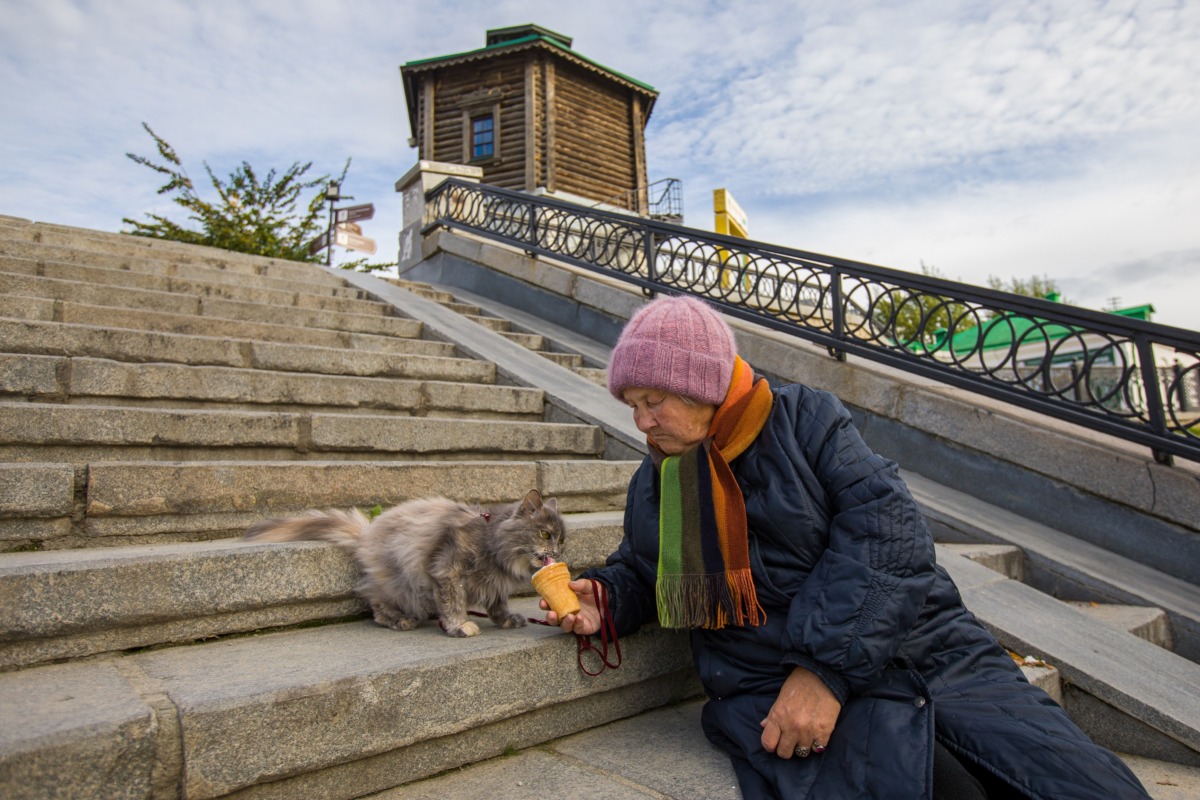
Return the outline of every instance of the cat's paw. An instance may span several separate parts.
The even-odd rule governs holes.
[[[392,620],[385,625],[397,631],[409,631],[417,629],[420,626],[421,620],[410,617],[400,617]]]
[[[527,623],[526,618],[522,615],[510,613],[494,620],[494,623],[500,628],[506,629],[524,627]]]
[[[455,628],[444,627],[446,634],[453,637],[462,638],[474,636],[480,634],[480,629],[476,623],[468,620],[459,627]]]
[[[421,621],[419,618],[397,614],[381,606],[377,606],[373,608],[375,622],[380,625],[386,627],[399,631],[407,631],[414,630],[420,625]]]

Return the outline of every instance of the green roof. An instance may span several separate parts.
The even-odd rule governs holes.
[[[580,61],[584,62],[602,72],[629,83],[650,93],[657,94],[653,86],[612,69],[582,55],[571,49],[572,38],[531,24],[487,31],[487,44],[484,48],[447,55],[409,61],[402,66],[403,70],[428,66],[459,59],[468,59],[534,43],[543,43],[561,51]]]
[[[1055,323],[1049,323],[1044,319],[1013,314],[1002,314],[980,325],[961,331],[949,339],[949,350],[953,353],[966,353],[1011,347],[1014,342],[1034,342],[1061,339],[1078,333],[1079,329]],[[1154,309],[1152,305],[1147,304],[1123,309],[1115,309],[1110,312],[1121,316],[1149,321],[1150,316]],[[1056,302],[1059,295],[1051,294],[1045,298]],[[936,347],[943,346],[940,340]],[[981,334],[984,339],[980,345]]]

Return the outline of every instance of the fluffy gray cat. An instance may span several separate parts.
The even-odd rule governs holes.
[[[528,587],[533,571],[560,558],[565,541],[565,529],[554,498],[544,500],[538,490],[531,490],[522,501],[500,506],[469,505],[442,497],[411,500],[391,508],[371,521],[359,511],[311,511],[302,516],[258,522],[247,530],[245,538],[263,541],[328,540],[349,550],[364,573],[355,590],[368,602],[378,624],[398,630],[412,630],[426,620],[437,617],[446,634],[460,638],[479,634],[479,626],[466,618],[469,605],[483,606],[492,622],[501,629],[525,626],[525,618],[508,610],[508,597],[518,589]]]

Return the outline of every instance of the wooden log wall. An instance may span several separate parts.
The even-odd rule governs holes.
[[[434,94],[433,155],[436,160],[466,164],[475,163],[483,169],[485,183],[518,190],[525,188],[525,59],[521,54],[497,58],[478,64],[468,64],[452,69],[438,70]],[[498,151],[493,159],[472,162],[469,157],[469,131],[464,132],[464,113],[484,113],[498,106],[500,113],[495,125]]]
[[[610,81],[605,81],[572,64],[564,62],[557,66],[554,113],[556,134],[552,144],[556,169],[556,189],[601,201],[607,200],[637,187],[635,137],[632,125],[630,89]]]

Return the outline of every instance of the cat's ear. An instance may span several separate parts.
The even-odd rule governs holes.
[[[531,489],[527,494],[521,504],[520,511],[527,514],[535,512],[541,508],[543,504],[541,493],[536,489]]]
[[[551,512],[557,514],[557,502],[556,498],[549,498],[544,501],[543,506]]]

